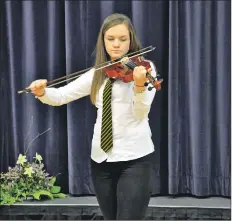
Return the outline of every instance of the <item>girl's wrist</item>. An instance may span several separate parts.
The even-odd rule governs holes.
[[[141,85],[136,85],[135,83],[134,88],[134,92],[136,93],[140,93],[144,92],[146,88],[145,88],[144,84],[143,86]]]

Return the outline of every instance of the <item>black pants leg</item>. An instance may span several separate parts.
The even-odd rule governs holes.
[[[130,161],[122,162],[105,162],[98,164],[92,161],[92,177],[96,195],[99,205],[105,219],[130,220],[134,219],[139,220],[144,219],[150,198],[151,190],[152,161],[152,154],[151,154],[142,158]]]
[[[115,176],[114,178],[114,174],[110,171],[114,168],[108,163],[104,162],[99,164],[91,160],[91,167],[92,179],[95,191],[95,192],[99,205],[104,217],[104,219],[109,220],[114,220],[116,219],[117,207],[117,202],[116,193],[117,181]]]

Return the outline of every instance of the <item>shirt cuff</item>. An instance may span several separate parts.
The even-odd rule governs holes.
[[[140,102],[141,104],[141,102],[146,104],[150,102],[150,96],[148,91],[147,90],[147,89],[141,93],[134,92],[134,102],[138,103]]]
[[[49,103],[51,100],[52,95],[54,94],[53,90],[49,88],[45,88],[45,92],[43,96],[38,96],[40,97],[36,96],[35,97],[35,98],[40,100],[41,102],[45,103]]]

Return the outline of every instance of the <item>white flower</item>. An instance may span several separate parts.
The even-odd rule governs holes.
[[[36,157],[33,157],[41,163],[42,159],[42,156],[38,154],[37,153],[36,151]]]
[[[27,162],[26,156],[25,156],[21,154],[20,154],[16,163],[17,164],[23,165],[26,161]]]
[[[32,173],[36,173],[34,172],[32,167],[28,167],[30,168],[26,168],[24,174],[29,176],[30,178],[32,174]]]

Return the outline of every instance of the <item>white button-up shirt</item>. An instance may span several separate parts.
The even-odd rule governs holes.
[[[93,160],[99,163],[105,161],[109,162],[118,161],[126,161],[136,159],[144,156],[154,151],[154,146],[151,138],[152,134],[150,129],[148,115],[153,100],[156,92],[155,87],[149,92],[146,88],[145,92],[139,93],[134,92],[133,88],[134,86],[134,82],[125,83],[117,79],[113,84],[112,91],[112,113],[113,143],[113,147],[110,152],[106,153],[100,148],[103,99],[103,90],[107,80],[106,78],[96,97],[97,117],[94,127],[94,132],[92,140],[91,157]],[[46,88],[44,96],[37,98],[44,103],[53,106],[60,106],[83,97],[90,95],[93,76],[94,74],[94,69],[91,69],[73,81],[62,87],[56,88]],[[152,69],[151,76],[156,76],[155,68],[152,62],[150,62]]]

